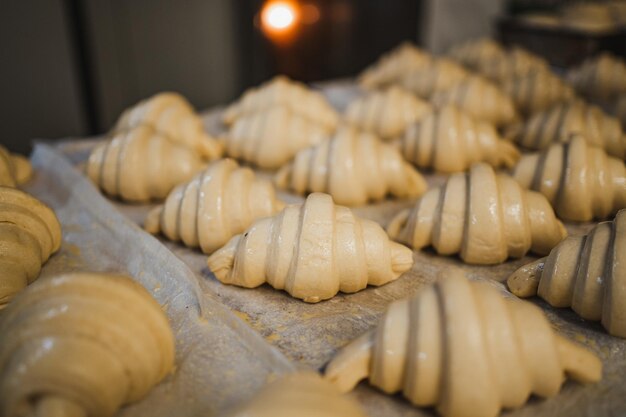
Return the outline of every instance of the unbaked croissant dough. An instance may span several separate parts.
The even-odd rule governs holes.
[[[428,99],[436,92],[445,90],[469,76],[469,72],[463,67],[451,60],[443,58],[434,61],[430,64],[406,73],[398,81],[399,86],[424,99]]]
[[[28,181],[32,176],[32,168],[30,162],[23,156],[16,154],[11,154],[4,146],[0,145],[0,186],[4,186],[15,187]]]
[[[515,168],[513,176],[523,187],[535,190],[546,196],[560,218],[573,221],[589,221],[593,219],[604,219],[622,208],[626,208],[626,169],[623,161],[609,156],[600,148],[588,144],[582,136],[576,135],[568,143],[551,145],[548,149],[538,153],[524,155]]]
[[[169,194],[164,204],[152,210],[147,216],[144,227],[149,233],[156,234],[161,232],[168,238],[175,241],[182,240],[185,245],[191,247],[200,247],[204,253],[209,254],[222,246],[235,235],[243,232],[255,219],[271,215],[283,208],[284,204],[276,199],[275,190],[268,180],[258,178],[250,168],[240,168],[233,159],[223,159],[211,163],[207,169],[194,177],[190,182],[179,185]]]
[[[429,64],[431,60],[430,54],[417,47],[413,44],[409,42],[404,42],[395,48],[383,55],[373,64],[364,70],[358,78],[358,82],[362,87],[369,88],[374,88],[385,87],[397,82],[403,75],[414,70]]]
[[[60,248],[61,242],[61,227],[55,213],[47,206],[35,198],[19,190],[10,187],[0,186],[0,309],[4,307],[12,298],[16,294],[38,277],[42,264],[46,262],[52,254]]]
[[[509,257],[521,258],[530,250],[544,256],[567,235],[563,224],[555,218],[554,211],[545,197],[539,193],[522,189],[516,181],[508,175],[495,173],[492,167],[484,163],[478,163],[473,165],[468,173],[453,174],[442,187],[431,189],[418,200],[414,207],[401,212],[389,223],[388,232],[391,238],[418,249],[432,245],[440,255],[450,255],[458,253],[464,262],[472,264],[496,264],[504,261]]]
[[[568,237],[553,249],[548,256],[520,268],[508,278],[507,284],[512,293],[520,297],[527,297],[538,295],[554,307],[570,307],[586,320],[600,321],[610,334],[626,339],[626,292],[626,210],[621,210],[613,221],[599,223],[587,235]]]
[[[508,409],[522,406],[532,394],[542,397],[552,397],[558,393],[565,377],[584,383],[596,382],[602,377],[602,363],[595,354],[555,333],[542,311],[531,303],[504,297],[496,288],[485,282],[470,282],[456,271],[420,291],[412,298],[394,302],[390,305],[377,328],[369,332],[347,345],[327,366],[325,377],[332,382],[343,392],[351,390],[361,379],[368,378],[371,384],[390,394],[402,391],[403,395],[416,406],[433,406],[444,417],[496,417],[504,407]]]
[[[536,113],[524,123],[511,127],[506,134],[523,148],[539,150],[546,148],[555,142],[562,142],[571,139],[573,133],[579,133],[592,144],[606,150],[609,154],[622,159],[626,158],[626,135],[622,130],[619,121],[603,112],[599,107],[587,104],[580,100],[575,100],[565,103],[561,103],[541,112]]]
[[[366,415],[355,401],[339,393],[336,387],[323,379],[317,374],[305,371],[286,375],[267,385],[250,401],[227,414],[227,417],[360,417],[366,417]]]
[[[544,58],[520,48],[515,47],[508,51],[502,55],[498,55],[492,59],[480,61],[477,69],[481,74],[487,78],[497,82],[501,82],[509,78],[517,76],[523,76],[535,71],[549,71],[550,67],[548,62]]]
[[[89,178],[100,188],[109,195],[129,201],[144,202],[153,199],[162,199],[166,197],[173,187],[188,180],[199,171],[206,166],[206,161],[193,149],[160,134],[148,125],[141,125],[135,128],[117,133],[111,138],[93,149],[86,164],[86,172]]]
[[[432,108],[428,103],[416,97],[412,94],[396,86],[392,86],[383,91],[374,91],[350,103],[345,112],[344,117],[347,122],[361,129],[375,133],[383,139],[388,140],[402,134],[408,125],[420,119],[430,112]]]
[[[140,102],[124,111],[114,127],[112,134],[115,135],[142,125],[148,125],[161,134],[192,149],[204,158],[210,160],[218,158],[223,154],[223,145],[217,140],[209,136],[206,132],[201,119],[187,100],[178,93],[166,92],[157,94]]]
[[[0,316],[0,415],[7,417],[27,416],[112,417],[122,405],[140,400],[172,370],[174,359],[174,340],[167,318],[158,304],[142,286],[125,276],[84,272],[61,275],[37,281],[17,297]]]
[[[258,220],[242,235],[234,236],[228,244],[209,257],[208,265],[220,282],[250,288],[258,287],[266,282],[276,289],[283,289],[296,298],[312,303],[331,298],[339,292],[352,293],[365,288],[368,284],[378,286],[393,281],[412,266],[412,251],[404,246],[390,241],[382,228],[373,221],[356,217],[348,207],[335,206],[330,195],[314,192],[308,196],[304,204],[287,206],[282,212],[271,217]]]
[[[513,122],[518,118],[513,101],[493,83],[479,76],[470,76],[446,90],[435,93],[432,97],[432,102],[435,106],[440,107],[447,105],[454,105],[466,112],[474,118],[491,123],[497,126],[502,126]]]
[[[292,159],[299,150],[319,143],[326,139],[331,132],[325,127],[299,115],[286,106],[275,106],[262,111],[246,115],[237,119],[225,136],[226,153],[231,157],[245,161],[265,169],[277,169]]]
[[[558,103],[570,101],[574,98],[574,90],[560,78],[554,74],[548,71],[534,71],[524,75],[512,77],[503,81],[502,86],[503,90],[510,96],[518,110],[525,115],[530,115],[549,108]]]
[[[363,205],[369,200],[380,200],[388,194],[401,198],[421,196],[427,187],[426,181],[411,165],[407,163],[393,146],[382,142],[375,136],[348,126],[340,128],[330,140],[325,141],[314,147],[301,150],[290,164],[284,166],[276,175],[275,182],[278,187],[288,189],[300,194],[308,192],[325,192],[331,195],[337,204],[348,205]]]
[[[399,141],[401,152],[405,159],[415,164],[421,168],[431,168],[439,172],[449,173],[467,170],[475,162],[484,161],[495,167],[504,166],[513,167],[519,158],[519,151],[510,143],[502,140],[492,125],[474,119],[454,106],[446,106],[427,116],[417,123],[410,125]]]
[[[238,118],[262,111],[275,106],[287,106],[296,114],[324,127],[329,132],[337,126],[339,118],[337,113],[327,101],[321,93],[310,89],[303,84],[291,80],[284,76],[277,76],[260,86],[247,90],[238,101],[232,104],[224,111],[222,119],[225,124],[232,125]]]
[[[474,40],[468,41],[452,48],[448,53],[449,57],[459,62],[463,65],[477,71],[482,63],[491,61],[495,59],[501,59],[505,57],[505,52],[502,46],[497,42],[488,38],[482,38]]]
[[[599,100],[609,100],[614,97],[621,94],[626,94],[626,61],[606,52],[594,58],[586,60],[580,66],[573,69],[566,75],[570,82],[579,93],[589,98]]]

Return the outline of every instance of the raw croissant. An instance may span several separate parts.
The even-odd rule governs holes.
[[[523,76],[535,71],[549,71],[549,64],[544,58],[520,48],[515,47],[503,54],[497,56],[492,59],[479,62],[477,70],[485,77],[496,82],[501,82],[509,78],[517,76]]]
[[[174,358],[174,340],[168,321],[157,302],[138,284],[124,276],[90,273],[72,273],[41,280],[33,284],[12,302],[0,317],[0,414],[6,417],[23,416],[106,417],[113,416],[121,406],[141,399],[172,370]]]
[[[517,116],[514,104],[510,97],[509,97],[494,84],[483,78],[478,76],[470,76],[446,90],[435,93],[432,97],[432,102],[435,106],[440,107],[447,105],[454,105],[466,112],[474,118],[499,126],[510,124],[516,120]]]
[[[368,378],[371,384],[390,394],[402,391],[403,395],[416,406],[434,406],[440,414],[446,417],[496,417],[502,408],[516,408],[522,406],[532,394],[548,398],[557,394],[566,376],[582,383],[597,382],[602,376],[602,363],[595,354],[555,333],[542,311],[531,303],[504,297],[496,288],[484,282],[471,282],[458,273],[454,273],[419,291],[413,298],[394,302],[390,305],[378,327],[350,343],[327,366],[325,377],[332,382],[343,392],[351,390],[361,379]]]
[[[224,159],[212,163],[206,170],[198,174],[188,183],[179,185],[170,193],[164,204],[154,209],[148,214],[144,227],[150,233],[155,234],[162,232],[167,238],[175,241],[182,240],[185,245],[191,247],[200,247],[203,252],[209,254],[224,245],[235,235],[243,232],[255,219],[271,215],[283,208],[284,204],[276,199],[275,190],[269,181],[257,177],[250,168],[240,168],[234,160]]]
[[[372,88],[385,87],[398,81],[402,75],[411,71],[422,67],[429,64],[431,58],[429,54],[409,42],[405,42],[380,57],[378,61],[364,70],[358,79],[358,83],[365,88]]]
[[[626,288],[623,284],[626,280],[626,210],[621,210],[613,221],[600,223],[585,236],[568,237],[551,251],[549,255],[519,269],[509,277],[507,283],[511,292],[520,297],[529,297],[537,294],[554,307],[570,307],[586,320],[600,321],[610,334],[626,339],[626,305],[624,301]]]
[[[577,135],[567,143],[552,145],[541,153],[523,155],[513,173],[514,178],[524,187],[538,191],[547,197],[560,218],[573,221],[589,221],[593,219],[604,219],[622,208],[626,208],[626,169],[623,161],[610,157],[600,148],[589,145],[582,136]]]
[[[495,59],[502,59],[505,55],[505,51],[499,43],[489,38],[480,38],[482,39],[473,40],[466,42],[452,48],[448,53],[449,57],[459,62],[463,65],[477,71],[482,63],[491,61]]]
[[[405,74],[398,81],[399,86],[424,99],[428,99],[436,92],[445,90],[462,81],[469,76],[469,72],[455,62],[448,59],[443,58],[432,62],[431,64],[421,67]]]
[[[378,286],[393,281],[412,266],[412,250],[390,241],[381,227],[375,222],[357,217],[346,207],[334,205],[331,195],[314,193],[308,196],[304,204],[288,206],[279,214],[256,221],[244,234],[233,237],[227,245],[209,257],[208,266],[221,282],[249,288],[254,288],[266,282],[276,289],[283,289],[296,298],[312,303],[331,298],[339,292],[352,293],[365,288],[368,284]]]
[[[61,227],[55,213],[47,206],[33,197],[17,189],[9,187],[0,186],[0,272],[0,308],[4,307],[15,295],[39,276],[41,267],[61,245]]]
[[[516,143],[525,148],[539,150],[546,148],[555,142],[562,142],[571,139],[573,133],[579,133],[592,144],[606,150],[609,154],[624,160],[626,156],[626,135],[623,131],[618,120],[608,115],[596,106],[586,104],[580,100],[575,100],[570,102],[558,104],[546,110],[535,114],[523,124],[516,125],[509,129],[507,136],[511,137]]]
[[[574,91],[571,86],[567,84],[557,76],[548,71],[534,71],[525,75],[517,76],[509,78],[502,83],[503,90],[511,97],[519,111],[525,115],[530,115],[549,108],[558,103],[570,101],[574,98]]]
[[[223,145],[215,139],[210,137],[205,130],[201,119],[194,110],[190,103],[182,96],[176,93],[167,92],[157,94],[136,104],[122,113],[112,133],[114,135],[124,131],[132,129],[141,125],[149,125],[158,133],[170,139],[194,150],[204,158],[210,160],[218,158],[223,154]]]
[[[519,158],[519,153],[515,146],[501,139],[493,126],[487,123],[478,121],[453,106],[446,106],[427,116],[418,123],[410,125],[399,141],[401,152],[405,159],[415,164],[421,168],[431,168],[439,172],[449,173],[467,170],[475,162],[484,161],[495,167],[504,166],[513,167]]]
[[[421,196],[427,187],[426,181],[411,165],[407,163],[393,146],[382,142],[375,135],[347,126],[339,129],[332,138],[314,147],[301,150],[290,164],[283,167],[275,177],[276,186],[286,188],[301,194],[308,192],[325,192],[331,195],[337,204],[348,205],[363,205],[369,200],[380,200],[388,193],[400,198]]]
[[[238,118],[230,129],[225,138],[226,152],[231,157],[245,161],[265,169],[277,169],[292,159],[299,150],[317,144],[326,139],[330,132],[324,127],[300,116],[285,106],[275,106],[266,110],[254,113]]]
[[[440,255],[449,255],[459,253],[464,262],[472,264],[494,264],[502,262],[509,257],[521,258],[530,250],[544,256],[567,235],[563,224],[555,218],[554,212],[546,198],[539,193],[522,189],[514,179],[504,174],[496,174],[491,166],[484,163],[478,163],[473,165],[468,173],[453,174],[442,187],[431,189],[419,199],[414,207],[400,212],[391,222],[388,227],[389,236],[418,250],[431,244]]]
[[[579,93],[587,97],[598,100],[608,100],[620,94],[626,94],[626,62],[609,53],[603,53],[596,57],[587,60],[580,66],[571,70],[567,75],[568,80]]]
[[[344,117],[347,122],[361,129],[375,133],[383,139],[388,140],[402,134],[408,125],[420,119],[430,112],[432,108],[428,103],[419,99],[412,94],[396,86],[392,86],[384,91],[375,91],[350,103],[346,110]]]
[[[86,172],[89,178],[100,188],[109,195],[129,201],[144,202],[153,199],[162,199],[166,197],[173,187],[188,180],[206,165],[205,160],[196,152],[192,149],[161,135],[148,125],[141,125],[133,129],[117,133],[110,139],[94,148],[86,164]]]
[[[275,106],[285,106],[291,109],[296,114],[322,126],[327,130],[331,131],[337,126],[339,118],[337,113],[327,101],[321,93],[310,89],[303,84],[291,80],[284,76],[277,76],[258,87],[247,90],[238,101],[232,104],[224,111],[222,119],[225,124],[232,125],[238,118],[262,111]]]
[[[0,186],[4,186],[15,187],[28,181],[32,176],[32,167],[29,161],[21,155],[15,154],[11,154],[4,146],[0,145]]]
[[[341,395],[335,387],[313,372],[299,372],[280,377],[277,381],[270,383],[264,388],[248,403],[227,414],[228,417],[363,417],[367,417],[357,403],[346,396]]]

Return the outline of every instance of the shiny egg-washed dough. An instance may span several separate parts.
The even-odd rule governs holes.
[[[339,292],[352,293],[364,289],[368,284],[378,286],[393,281],[413,266],[412,251],[405,246],[390,241],[382,228],[373,221],[356,217],[349,208],[335,205],[330,194],[314,193],[309,195],[303,204],[290,205],[274,216],[258,220],[243,234],[234,237],[222,248],[209,257],[208,266],[220,282],[254,289],[266,282],[276,289],[284,290],[294,297],[313,303],[331,298]]]
[[[437,92],[432,96],[431,100],[434,105],[438,107],[442,107],[446,105],[454,105],[466,112],[474,118],[499,126],[510,124],[517,120],[518,116],[513,101],[496,85],[484,78],[479,76],[470,76],[452,86],[449,89]]]
[[[88,176],[99,188],[109,195],[129,201],[140,202],[164,199],[175,186],[188,180],[206,166],[206,161],[195,150],[158,133],[152,127],[144,124],[132,129],[119,132],[103,143],[94,148],[87,161],[85,169]]]
[[[568,81],[572,84],[575,90],[586,97],[599,100],[608,100],[620,94],[626,94],[626,61],[615,56],[609,53],[603,53],[598,56],[587,60],[577,67],[570,70],[567,76]]]
[[[367,417],[357,402],[347,396],[341,394],[336,387],[313,372],[303,371],[285,375],[267,385],[247,403],[227,413],[227,417],[361,417]]]
[[[112,131],[112,135],[143,125],[149,125],[160,134],[166,136],[173,141],[178,142],[192,149],[204,158],[210,160],[218,158],[223,154],[223,145],[217,140],[209,136],[205,130],[202,120],[194,110],[190,103],[182,96],[176,93],[166,92],[157,94],[136,104],[123,112]]]
[[[535,71],[549,71],[550,67],[548,62],[542,57],[520,48],[515,47],[501,55],[495,56],[494,59],[479,61],[477,71],[487,78],[497,82],[501,82],[512,77],[525,75]]]
[[[438,172],[450,173],[464,171],[468,169],[473,163],[483,161],[495,167],[505,166],[513,167],[519,158],[519,152],[514,145],[501,139],[493,125],[476,120],[453,106],[446,106],[425,117],[420,121],[409,126],[404,135],[398,140],[401,153],[405,159],[422,168],[431,168]]]
[[[484,163],[478,163],[473,165],[468,173],[459,173],[451,175],[443,186],[429,190],[417,201],[414,207],[400,212],[390,223],[387,230],[391,238],[417,249],[432,245],[439,255],[459,254],[464,262],[472,264],[496,264],[504,261],[509,257],[520,258],[530,251],[544,256],[565,237],[567,233],[562,223],[556,219],[554,212],[547,199],[539,193],[523,189],[514,179],[505,174],[496,174],[491,166]]]
[[[626,169],[623,161],[609,156],[600,148],[589,145],[582,136],[576,135],[568,143],[554,144],[542,152],[524,155],[515,167],[513,176],[523,187],[537,191],[546,196],[560,218],[573,221],[590,221],[594,219],[605,219],[622,208],[626,208]]]
[[[507,79],[502,82],[502,88],[505,93],[508,94],[515,104],[516,108],[524,115],[531,115],[535,113],[549,108],[558,103],[565,102],[572,100],[575,96],[573,88],[556,75],[548,71],[540,70],[530,72],[526,74],[512,77]]]
[[[538,295],[554,307],[570,307],[586,320],[600,321],[610,334],[626,338],[626,255],[626,210],[621,210],[613,221],[599,223],[587,235],[568,237],[553,249],[549,255],[519,269],[509,277],[507,283],[510,290],[517,296],[526,297]]]
[[[227,125],[232,125],[238,118],[262,111],[275,106],[287,106],[296,114],[322,126],[327,130],[331,131],[338,125],[339,117],[337,113],[320,92],[315,91],[301,83],[293,81],[284,76],[277,76],[257,87],[251,88],[244,93],[239,100],[227,107],[222,116],[222,121]]]
[[[546,110],[535,114],[523,123],[510,127],[505,134],[522,147],[529,149],[539,150],[547,148],[553,143],[566,141],[572,139],[572,133],[580,133],[590,144],[603,148],[611,155],[622,159],[626,158],[626,135],[623,131],[618,120],[603,112],[599,107],[588,104],[580,100],[574,100],[558,104]]]
[[[388,86],[397,82],[404,74],[425,66],[429,64],[432,58],[428,53],[409,42],[403,42],[392,50],[384,54],[374,63],[363,71],[358,78],[358,83],[365,88],[380,88]]]
[[[0,317],[0,414],[5,417],[30,416],[97,417],[112,417],[121,406],[141,399],[172,370],[174,359],[174,339],[168,320],[158,304],[143,287],[126,276],[84,272],[65,274],[38,280],[13,300]]]
[[[542,311],[531,303],[504,297],[496,288],[485,282],[473,283],[456,271],[452,271],[446,276],[440,277],[436,283],[423,289],[410,299],[396,301],[389,306],[378,327],[347,345],[327,366],[325,376],[343,392],[351,390],[361,379],[368,378],[371,384],[389,394],[400,392],[414,405],[422,407],[434,406],[443,417],[496,417],[501,410],[522,407],[533,393],[540,397],[552,397],[558,393],[566,377],[584,383],[596,382],[602,377],[602,363],[595,354],[555,333]]]
[[[479,38],[481,39],[472,40],[462,43],[451,48],[447,55],[450,58],[473,70],[478,70],[482,63],[491,61],[495,59],[503,59],[506,53],[502,46],[497,42],[488,38]]]
[[[163,233],[168,239],[176,241],[182,240],[185,245],[191,247],[200,247],[204,253],[209,254],[222,246],[235,235],[243,232],[255,219],[272,215],[284,207],[284,203],[277,199],[274,188],[269,180],[258,178],[250,168],[240,167],[233,159],[225,159],[212,162],[208,168],[194,177],[190,182],[179,185],[169,194],[163,205],[157,207],[149,213],[143,227],[152,234]]]
[[[42,264],[46,262],[52,254],[60,248],[61,242],[61,226],[53,210],[38,200],[26,193],[10,187],[0,186],[0,309],[4,307],[15,295],[38,277]]]
[[[470,73],[463,67],[450,59],[442,58],[434,61],[430,64],[406,73],[398,80],[398,85],[421,98],[428,99],[435,93],[449,88],[468,77]]]
[[[0,186],[16,187],[28,181],[32,176],[32,167],[28,159],[20,155],[10,153],[4,146],[0,145]]]
[[[403,133],[408,125],[422,118],[432,110],[432,106],[409,92],[395,85],[383,91],[374,91],[350,103],[345,111],[344,120],[360,129],[372,132],[385,140],[389,140]]]
[[[240,117],[234,123],[224,137],[227,155],[233,158],[245,161],[264,169],[276,169],[290,161],[299,150],[320,143],[332,133],[325,127],[299,115],[288,107],[283,105],[271,107],[265,110]]]
[[[278,187],[288,189],[299,194],[310,192],[324,192],[331,195],[336,203],[351,206],[364,204],[371,200],[381,200],[388,194],[401,198],[419,197],[427,188],[426,180],[410,165],[406,162],[394,147],[381,141],[375,135],[347,126],[338,129],[332,138],[316,146],[301,150],[290,164],[284,166],[275,177],[275,182]]]

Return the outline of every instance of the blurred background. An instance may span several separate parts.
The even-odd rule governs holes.
[[[493,35],[507,43],[519,43],[545,56],[555,65],[570,65],[602,48],[626,56],[626,40],[623,27],[605,27],[591,32],[559,27],[550,18],[569,1],[478,0],[82,0],[3,0],[0,18],[0,43],[3,59],[0,69],[1,105],[3,125],[1,143],[15,151],[29,153],[32,140],[95,135],[107,131],[124,108],[158,91],[171,90],[181,92],[199,109],[227,103],[235,98],[246,88],[279,73],[307,82],[319,81],[353,76],[383,53],[404,40],[410,40],[436,53],[443,53],[453,44],[476,37]]]

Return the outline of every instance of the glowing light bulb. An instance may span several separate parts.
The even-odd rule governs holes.
[[[266,4],[262,11],[261,18],[263,26],[269,30],[280,32],[288,30],[295,25],[297,18],[297,10],[293,3],[286,1],[274,1]]]

